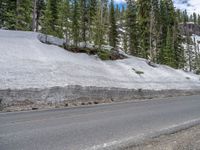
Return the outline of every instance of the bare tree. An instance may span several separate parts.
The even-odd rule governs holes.
[[[37,20],[36,22],[37,14],[37,1],[39,0],[33,0],[33,6],[32,19],[32,31],[36,32],[37,30],[37,26],[36,28],[37,24]]]

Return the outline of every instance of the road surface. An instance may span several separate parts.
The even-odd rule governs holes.
[[[151,134],[185,124],[191,123],[200,119],[200,96],[189,96],[187,97],[182,97],[135,102],[115,103],[117,104],[100,105],[89,107],[76,108],[52,110],[25,112],[7,113],[0,113],[0,150],[84,150],[84,149],[88,150],[103,149],[122,144],[128,141],[141,138]]]

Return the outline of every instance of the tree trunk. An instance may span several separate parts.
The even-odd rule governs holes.
[[[19,14],[19,9],[20,5],[19,7],[20,3],[20,0],[16,0],[16,26],[18,26],[19,22],[18,18]],[[17,28],[16,29],[17,31]]]
[[[36,28],[37,22],[36,24],[37,12],[37,0],[33,0],[33,6],[32,19],[32,31],[36,32],[37,30],[37,26]]]

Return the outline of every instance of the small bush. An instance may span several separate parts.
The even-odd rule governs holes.
[[[190,80],[190,77],[186,77],[186,79]]]
[[[139,75],[144,74],[144,72],[142,71],[136,71],[135,73]]]
[[[143,71],[139,71],[133,68],[132,67],[133,72],[134,70],[136,74],[141,75],[145,73]]]
[[[101,51],[98,52],[98,55],[101,60],[110,60],[111,56],[111,53],[110,52],[101,50]]]
[[[197,70],[196,73],[198,75],[200,75],[200,70]]]

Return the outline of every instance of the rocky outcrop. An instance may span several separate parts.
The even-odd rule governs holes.
[[[188,33],[191,37],[192,34],[196,34],[196,35],[200,36],[200,26],[196,24],[192,23],[194,22],[189,22],[185,24],[182,24],[184,23],[179,24],[179,27],[182,35],[188,35]]]
[[[38,40],[43,43],[48,44],[50,44],[58,46],[63,46],[65,44],[65,40],[63,39],[58,38],[53,36],[42,34],[38,34]]]
[[[68,50],[73,52],[80,53],[86,53],[92,55],[98,54],[99,51],[96,45],[93,44],[88,42],[82,42],[78,43],[77,47],[74,47],[73,44],[69,43],[65,43],[67,42],[63,39],[56,37],[40,33],[39,35],[38,33],[38,40],[43,43],[48,44],[54,45],[56,46],[63,47]],[[102,45],[102,51],[105,51],[109,52],[110,58],[108,59],[112,60],[123,59],[128,58],[128,55],[120,49],[118,48],[114,48],[108,45]]]

